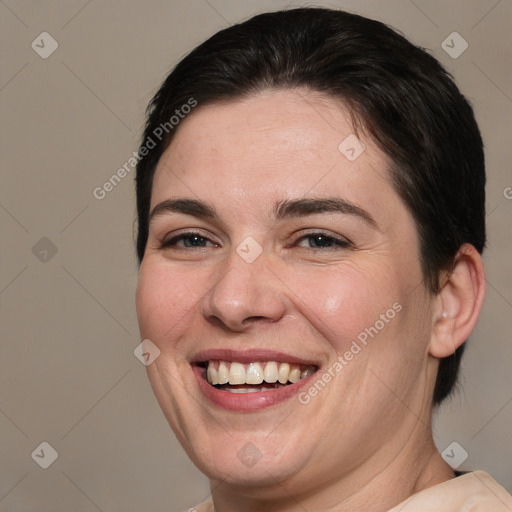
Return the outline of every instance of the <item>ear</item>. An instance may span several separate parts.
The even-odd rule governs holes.
[[[484,298],[486,285],[485,273],[482,258],[478,252],[472,245],[464,244],[459,250],[456,256],[453,271],[442,277],[441,288],[436,298],[433,321],[434,325],[429,350],[430,355],[437,358],[444,358],[454,353],[456,349],[466,341],[471,333],[477,321]]]

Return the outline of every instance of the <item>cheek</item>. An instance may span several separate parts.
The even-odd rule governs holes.
[[[175,339],[184,328],[189,314],[192,314],[194,307],[205,292],[204,287],[204,280],[197,270],[176,269],[169,266],[155,264],[151,257],[144,259],[140,268],[136,296],[136,307],[141,337],[150,339],[161,348],[170,338]]]
[[[424,376],[419,377],[425,368],[430,331],[427,319],[429,307],[419,286],[415,292],[411,292],[409,282],[400,275],[399,268],[393,273],[388,269],[374,267],[371,272],[364,268],[347,265],[342,269],[311,273],[300,283],[301,289],[296,295],[303,298],[305,316],[323,336],[333,350],[333,359],[341,356],[343,369],[334,371],[341,376],[336,382],[343,390],[339,395],[349,399],[345,406],[354,414],[357,409],[364,415],[367,404],[375,404],[376,410],[383,411],[381,405],[395,401],[395,396],[413,395],[414,391],[427,385]],[[358,401],[361,396],[365,397],[363,402]],[[381,381],[387,382],[383,387]],[[417,396],[423,396],[423,391]]]
[[[303,301],[305,314],[315,326],[328,340],[336,349],[342,350],[368,328],[379,322],[380,315],[390,311],[389,316],[396,316],[392,306],[399,298],[397,283],[393,283],[389,273],[377,268],[372,272],[364,271],[354,266],[345,266],[339,269],[327,268],[316,272],[311,271],[298,282],[297,295]]]

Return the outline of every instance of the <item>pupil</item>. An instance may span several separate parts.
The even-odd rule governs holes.
[[[191,246],[196,246],[194,247],[200,246],[203,239],[203,237],[196,235],[191,236],[185,240],[185,245],[190,247]]]
[[[329,243],[329,239],[323,235],[315,235],[317,236],[313,236],[314,241],[316,246],[326,246],[330,245]]]

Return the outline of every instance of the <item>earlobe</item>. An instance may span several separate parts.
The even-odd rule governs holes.
[[[466,341],[474,328],[478,318],[484,298],[486,285],[485,274],[482,257],[472,245],[464,244],[459,250],[455,259],[454,269],[446,277],[437,296],[437,301],[433,319],[434,325],[429,351],[430,355],[437,358],[447,357],[454,353],[456,349]]]

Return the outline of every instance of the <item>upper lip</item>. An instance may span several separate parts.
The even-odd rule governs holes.
[[[262,349],[249,349],[241,350],[229,349],[213,348],[196,353],[191,359],[189,363],[194,364],[203,363],[209,361],[216,360],[232,362],[237,362],[247,364],[254,362],[261,362],[272,361],[309,366],[319,366],[319,362],[309,358],[303,358],[294,356],[278,351]]]

